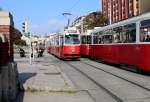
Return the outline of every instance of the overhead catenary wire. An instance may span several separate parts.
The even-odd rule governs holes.
[[[67,10],[70,11],[76,7],[81,0],[78,0]]]

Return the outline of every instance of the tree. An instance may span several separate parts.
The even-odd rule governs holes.
[[[108,25],[109,21],[107,17],[103,16],[103,14],[99,11],[95,12],[93,12],[86,16],[83,22],[84,22],[84,25],[85,29],[93,29],[95,27],[100,27]]]
[[[28,45],[26,43],[26,41],[20,39],[16,39],[15,41],[14,39],[14,44],[17,45],[24,46]]]

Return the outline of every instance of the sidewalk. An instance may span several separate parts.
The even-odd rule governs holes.
[[[54,65],[56,61],[54,61],[50,58],[54,56],[49,55],[45,55],[45,57],[36,59],[32,64],[33,65],[30,65],[27,58],[19,58],[19,57],[15,55],[15,61],[18,62],[19,79],[21,84],[21,89],[25,91],[25,93],[21,93],[19,99],[18,97],[17,102],[93,102],[93,101],[86,92],[81,92],[77,89],[74,86],[70,79],[62,72],[61,71],[58,66]],[[48,62],[50,63],[47,63]]]

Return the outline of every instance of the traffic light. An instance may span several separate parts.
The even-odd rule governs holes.
[[[24,33],[28,33],[28,26],[27,22],[23,22],[22,25],[22,32]]]

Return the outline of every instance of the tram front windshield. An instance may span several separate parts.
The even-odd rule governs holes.
[[[72,34],[70,35],[65,35],[65,44],[80,44],[79,37],[79,35]]]

